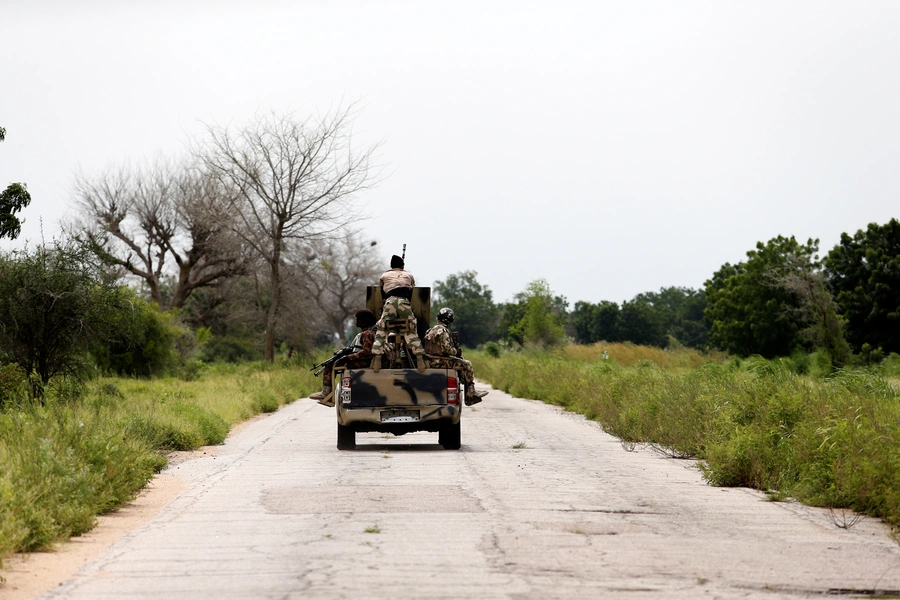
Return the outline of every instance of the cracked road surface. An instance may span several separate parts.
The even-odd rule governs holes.
[[[143,598],[211,599],[374,598],[409,599],[462,598],[495,599],[608,598],[792,598],[823,594],[880,593],[900,591],[900,548],[883,525],[869,518],[846,530],[835,526],[833,513],[789,503],[773,503],[752,490],[706,486],[692,461],[669,459],[645,448],[629,452],[597,425],[553,407],[492,391],[481,405],[463,415],[463,450],[446,452],[437,445],[437,434],[423,433],[398,437],[359,433],[357,451],[336,451],[334,411],[303,399],[245,427],[213,455],[188,460],[167,469],[187,484],[186,491],[140,528],[128,534],[45,598],[100,599]]]

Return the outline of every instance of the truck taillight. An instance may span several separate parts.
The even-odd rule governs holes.
[[[459,404],[459,390],[457,378],[453,377],[447,377],[447,404]]]
[[[341,380],[340,399],[341,403],[350,403],[351,399],[351,377],[348,375],[344,375]]]

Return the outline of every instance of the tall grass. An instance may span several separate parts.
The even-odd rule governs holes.
[[[563,347],[561,351],[564,356],[586,362],[607,361],[612,365],[623,366],[634,366],[640,363],[651,362],[657,366],[669,369],[691,369],[710,362],[721,361],[725,359],[724,354],[705,354],[691,348],[681,348],[673,350],[649,346],[642,346],[629,343],[615,343],[599,342],[591,345],[571,345]]]
[[[627,444],[646,443],[673,456],[701,458],[705,477],[714,485],[752,487],[768,492],[774,499],[790,497],[812,505],[853,508],[900,526],[900,394],[891,382],[872,372],[838,372],[823,378],[796,375],[781,361],[752,360],[704,363],[686,371],[682,365],[694,357],[673,358],[668,369],[645,357],[627,368],[610,359],[598,359],[588,350],[569,349],[562,352],[505,353],[497,359],[479,352],[469,353],[477,376],[513,395],[546,401],[586,415]]]
[[[0,558],[14,552],[46,548],[59,540],[88,531],[94,526],[96,515],[114,510],[133,498],[152,476],[166,465],[166,453],[173,450],[190,450],[205,445],[222,443],[232,425],[261,412],[270,412],[318,388],[319,383],[304,364],[254,364],[210,367],[193,382],[174,379],[145,380],[110,378],[95,380],[73,397],[71,390],[50,395],[43,406],[20,399],[7,402],[0,414]]]

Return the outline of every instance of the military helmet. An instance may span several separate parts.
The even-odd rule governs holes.
[[[439,310],[437,318],[438,321],[445,324],[449,324],[453,322],[454,316],[452,309],[445,307]]]

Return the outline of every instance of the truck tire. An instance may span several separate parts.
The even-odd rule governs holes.
[[[354,450],[356,446],[355,437],[356,432],[351,427],[338,424],[337,427],[337,449],[342,450]]]
[[[439,432],[439,443],[447,450],[457,450],[461,448],[461,430],[460,423],[455,423],[457,424],[448,425],[442,428]]]

